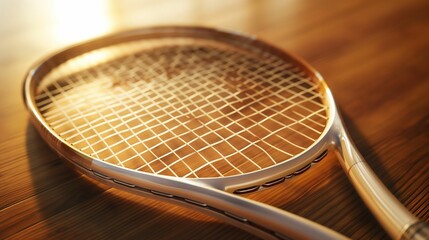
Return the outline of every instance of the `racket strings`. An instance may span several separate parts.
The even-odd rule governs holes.
[[[152,173],[181,177],[222,177],[252,172],[283,162],[308,148],[322,133],[327,122],[326,108],[318,85],[291,63],[257,49],[252,51],[252,46],[237,47],[226,44],[191,41],[180,44],[173,40],[154,47],[111,59],[85,69],[79,58],[73,59],[74,63],[67,67],[59,68],[52,78],[39,85],[35,102],[45,120],[60,137],[85,154],[123,167]],[[118,52],[124,52],[119,48],[111,47],[105,51]]]

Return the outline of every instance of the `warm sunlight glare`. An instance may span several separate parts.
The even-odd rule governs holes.
[[[109,2],[102,0],[77,0],[69,1],[64,0],[60,1],[56,1],[53,11],[54,13],[56,24],[56,29],[55,36],[60,41],[66,43],[70,43],[79,41],[98,36],[109,31],[111,27],[111,20],[109,14]]]

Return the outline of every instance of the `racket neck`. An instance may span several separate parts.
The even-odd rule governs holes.
[[[383,184],[366,162],[350,138],[338,113],[334,122],[333,129],[335,133],[333,134],[336,147],[336,153],[343,169],[346,173],[351,182],[362,199],[385,230],[393,239],[408,239],[406,233],[411,226],[420,221],[410,213]]]

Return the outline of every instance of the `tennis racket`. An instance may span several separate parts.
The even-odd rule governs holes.
[[[351,142],[343,126],[332,96],[322,77],[306,63],[275,47],[249,36],[201,27],[154,27],[115,34],[73,46],[48,58],[30,70],[24,82],[24,98],[33,123],[47,143],[61,156],[87,175],[99,181],[132,193],[153,197],[187,206],[221,218],[263,238],[299,238],[340,239],[345,237],[323,226],[268,205],[247,199],[239,195],[274,185],[295,174],[302,172],[324,157],[328,150],[335,150],[345,172],[368,207],[393,239],[415,239],[428,237],[428,226],[409,213],[380,182]]]

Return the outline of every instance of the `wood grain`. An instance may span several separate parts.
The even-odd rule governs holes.
[[[56,156],[41,139],[31,125],[21,98],[22,78],[31,65],[45,56],[70,44],[106,33],[144,26],[169,24],[212,26],[250,33],[301,56],[322,73],[331,89],[356,145],[384,183],[410,211],[425,221],[429,221],[429,93],[429,2],[421,0],[397,1],[246,1],[71,1],[67,3],[59,1],[21,1],[0,1],[0,4],[0,152],[0,239],[68,239],[72,238],[97,239],[252,239],[251,235],[208,216],[180,207],[128,194],[96,183],[75,173]],[[303,174],[275,187],[247,196],[253,199],[271,204],[318,222],[355,239],[384,239],[388,237],[363,204],[344,175],[334,155],[330,153],[324,160]]]

